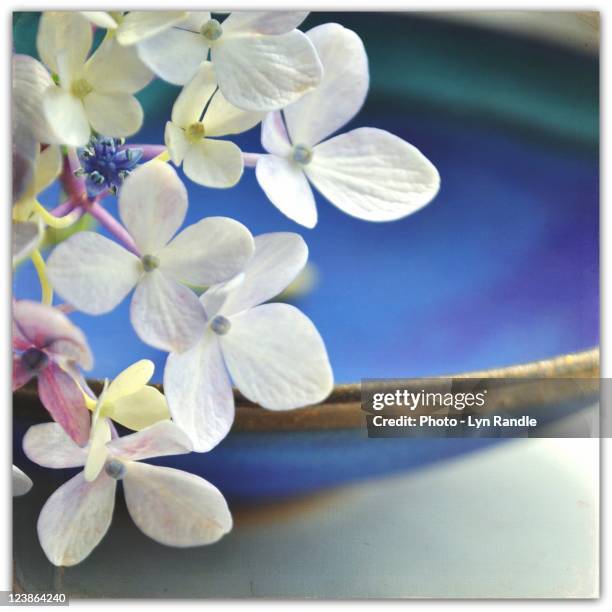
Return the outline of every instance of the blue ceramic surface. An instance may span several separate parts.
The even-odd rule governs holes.
[[[305,237],[319,278],[315,288],[295,303],[314,321],[325,340],[337,382],[355,382],[364,377],[400,377],[441,374],[508,365],[583,349],[598,344],[598,231],[597,62],[585,56],[507,36],[408,18],[383,17],[378,35],[368,29],[367,18],[354,15],[340,21],[360,32],[370,53],[373,88],[366,105],[351,125],[386,128],[417,146],[438,168],[443,181],[440,193],[433,203],[413,216],[394,223],[376,224],[352,219],[318,197],[319,225],[306,231],[283,217],[265,198],[249,168],[237,188],[224,191],[205,189],[186,180],[190,201],[187,225],[209,215],[226,215],[242,221],[254,234],[275,231],[297,231]],[[280,495],[304,491],[394,469],[414,467],[488,444],[491,440],[368,440],[358,431],[233,434],[210,454],[194,457],[193,466],[233,496]],[[72,319],[85,330],[97,360],[91,376],[111,377],[139,358],[150,358],[156,363],[156,380],[161,380],[165,355],[139,342],[129,323],[129,299],[109,315],[94,317],[77,313]],[[157,83],[146,93],[151,119],[134,141],[162,142],[164,121],[176,91]],[[15,296],[37,299],[39,290],[32,266],[26,263],[15,277]],[[257,128],[237,139],[245,151],[261,151]],[[380,32],[399,27],[416,36],[380,42]],[[51,207],[57,200],[57,190],[50,189],[42,200]],[[116,215],[116,202],[108,201],[109,210]],[[470,95],[477,87],[488,96]]]

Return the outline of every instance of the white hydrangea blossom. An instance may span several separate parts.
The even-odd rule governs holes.
[[[249,231],[241,224],[229,218],[219,217],[208,218],[188,227],[173,238],[185,219],[187,208],[187,194],[184,186],[169,164],[155,161],[138,168],[125,181],[119,195],[119,214],[138,248],[138,255],[94,232],[84,231],[73,235],[55,248],[48,261],[48,274],[57,292],[76,308],[90,314],[101,314],[113,310],[136,287],[131,304],[130,317],[135,330],[144,342],[163,350],[186,350],[198,339],[206,323],[205,313],[196,295],[185,283],[197,286],[206,286],[229,279],[241,271],[253,252],[253,240]]]
[[[148,38],[137,45],[141,59],[159,76],[170,83],[183,85],[193,77],[202,62],[209,56],[214,66],[220,90],[228,101],[239,108],[252,111],[265,111],[281,108],[294,101],[318,85],[322,77],[322,67],[311,41],[297,28],[309,13],[298,11],[281,11],[259,12],[233,12],[221,23],[208,12],[192,12],[186,19],[163,31],[159,35]]]
[[[140,463],[148,458],[188,453],[192,450],[189,439],[177,426],[168,421],[161,421],[139,432],[120,438],[112,438],[107,420],[99,419],[87,448],[76,445],[56,423],[37,424],[28,430],[23,441],[24,451],[30,460],[45,468],[85,468],[54,492],[43,507],[38,520],[38,534],[41,545],[49,561],[57,566],[71,566],[82,562],[102,540],[111,524],[118,481],[122,481],[128,510],[134,522],[146,535],[163,544],[178,547],[187,547],[213,543],[232,529],[232,519],[226,501],[218,489],[204,479],[176,469]]]
[[[249,129],[261,121],[264,113],[243,111],[228,103],[217,87],[213,65],[209,62],[204,62],[192,80],[184,87],[173,106],[171,120],[165,126],[165,141],[172,161],[177,166],[182,163],[185,174],[193,181],[204,186],[226,188],[235,185],[241,177],[244,165],[240,149],[232,142],[213,139],[217,137],[240,133]]]
[[[84,469],[49,497],[38,520],[38,537],[50,563],[67,567],[83,561],[102,540],[111,523],[118,480],[122,480],[129,514],[144,533],[162,544],[183,547],[214,543],[232,528],[232,519],[223,495],[207,481],[181,471],[139,462],[154,457],[211,450],[229,433],[235,416],[233,383],[244,396],[267,410],[290,410],[322,402],[333,389],[333,375],[326,348],[313,322],[295,306],[268,302],[285,290],[307,263],[308,247],[297,233],[271,233],[254,237],[241,223],[224,217],[205,218],[181,231],[187,212],[187,191],[168,159],[196,184],[223,189],[239,182],[245,163],[256,167],[256,178],[269,199],[288,217],[311,229],[318,221],[312,185],[337,207],[352,216],[372,221],[398,220],[427,204],[436,195],[440,180],[435,167],[414,147],[386,131],[363,127],[335,136],[360,110],[370,84],[367,57],[359,36],[337,24],[320,25],[305,34],[297,29],[309,13],[302,11],[234,11],[221,21],[206,11],[43,12],[36,39],[41,62],[20,54],[13,58],[14,141],[13,230],[15,262],[31,252],[46,303],[16,301],[12,388],[17,389],[37,375],[40,398],[57,422],[30,427],[22,443],[27,456],[42,467]],[[96,398],[73,361],[49,358],[49,338],[61,355],[79,350],[79,364],[90,368],[92,358],[84,335],[65,316],[71,308],[97,316],[113,309],[134,289],[129,316],[139,338],[154,347],[169,352],[164,373],[164,395],[150,383],[154,363],[143,359],[128,367]],[[135,96],[155,75],[183,87],[164,129],[165,145],[124,143],[120,138],[135,134],[143,124],[143,110]],[[60,242],[45,262],[37,247],[45,223],[58,227],[89,212],[117,241],[83,230]],[[243,153],[229,138],[262,122],[263,155]],[[67,199],[48,212],[35,197],[58,176]],[[32,481],[14,466],[14,494],[26,493]],[[117,190],[120,224],[101,203],[110,193]],[[111,420],[138,432],[119,439]],[[105,28],[103,40],[92,54],[93,28]],[[97,193],[88,188],[84,176],[102,178]],[[53,308],[53,290],[68,303]]]
[[[45,116],[62,145],[83,146],[90,140],[91,130],[112,137],[124,137],[134,134],[141,127],[143,119],[142,107],[134,95],[151,81],[153,74],[140,60],[134,49],[119,45],[114,37],[105,39],[92,55],[88,57],[93,42],[91,25],[77,12],[44,12],[41,18],[37,38],[38,53],[45,64],[59,78],[59,85],[50,85],[43,95],[42,105]]]
[[[413,146],[387,131],[373,128],[360,128],[330,138],[332,134],[352,119],[362,106],[369,84],[367,59],[362,42],[355,33],[337,24],[323,24],[306,33],[317,50],[324,67],[324,77],[320,86],[283,110],[284,122],[280,112],[270,113],[262,124],[262,146],[269,153],[260,157],[256,166],[256,175],[260,185],[272,203],[287,216],[302,225],[311,228],[317,224],[317,211],[309,181],[333,204],[349,215],[370,221],[391,221],[411,214],[431,201],[439,189],[439,175],[433,164]]]
[[[111,31],[121,45],[133,45],[159,33],[176,23],[185,19],[189,13],[185,11],[134,11],[126,12],[82,11],[81,14],[94,25]]]
[[[171,354],[167,360],[164,376],[164,387],[173,419],[190,435],[195,450],[203,452],[211,449],[227,435],[234,419],[234,403],[231,380],[247,398],[270,410],[287,410],[321,402],[330,394],[333,384],[333,376],[323,341],[312,322],[296,308],[287,304],[265,303],[279,294],[294,280],[307,261],[308,249],[299,235],[291,233],[272,233],[255,237],[255,254],[239,276],[225,284],[210,288],[201,298],[209,322],[199,342],[186,352]]]

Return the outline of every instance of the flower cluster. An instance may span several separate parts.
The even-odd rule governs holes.
[[[117,482],[122,481],[129,514],[144,533],[163,544],[182,547],[213,543],[232,528],[231,514],[221,493],[206,480],[184,472],[140,462],[153,457],[212,450],[230,431],[234,418],[233,383],[245,397],[268,410],[290,410],[322,402],[333,388],[333,375],[324,343],[312,321],[293,305],[274,302],[306,266],[309,248],[298,233],[269,233],[254,237],[244,225],[227,217],[209,217],[183,228],[189,206],[187,189],[170,162],[195,183],[212,188],[230,188],[240,180],[245,168],[252,168],[264,193],[280,212],[308,229],[318,223],[313,185],[324,198],[349,215],[370,221],[390,221],[409,215],[431,201],[439,189],[439,175],[430,161],[411,145],[384,130],[364,127],[337,134],[360,111],[369,87],[368,61],[362,41],[355,33],[333,22],[303,32],[297,29],[308,14],[302,11],[234,12],[225,17],[204,12],[167,11],[93,12],[43,12],[37,34],[38,59],[21,55],[13,57],[13,264],[31,258],[41,282],[42,302],[13,301],[13,390],[36,378],[40,399],[54,421],[29,428],[22,445],[29,460],[48,468],[84,468],[49,497],[38,519],[39,540],[51,564],[69,566],[86,559],[111,525]],[[127,368],[96,397],[81,371],[92,368],[93,356],[84,334],[68,319],[72,309],[98,316],[112,311],[131,294],[130,321],[143,342],[169,353],[163,373],[164,394],[150,384],[154,364],[144,359]],[[155,76],[182,87],[165,126],[163,145],[125,143],[143,124],[143,110],[136,96]],[[84,214],[92,216],[113,239],[92,230],[72,232],[44,258],[40,248],[47,227],[68,228]],[[261,123],[262,153],[245,152],[228,139]],[[58,179],[66,199],[49,211],[38,202],[37,195]],[[14,494],[25,494],[32,483],[14,467]],[[118,220],[103,206],[107,196],[118,195]],[[120,438],[115,423],[135,432]],[[106,30],[96,47],[93,35],[95,28]],[[54,291],[64,302],[54,304]]]

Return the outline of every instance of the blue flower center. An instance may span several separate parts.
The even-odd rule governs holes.
[[[86,185],[89,197],[94,197],[106,190],[116,193],[125,179],[137,165],[143,154],[143,150],[138,148],[125,145],[122,140],[116,138],[96,137],[86,146],[77,150],[78,156],[82,166],[77,172],[86,176]]]

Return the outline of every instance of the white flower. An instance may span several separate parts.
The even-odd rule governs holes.
[[[333,204],[349,215],[371,221],[391,221],[408,215],[429,203],[438,191],[440,180],[436,168],[413,146],[386,131],[372,128],[360,128],[329,138],[335,132],[355,116],[365,99],[369,80],[366,54],[361,41],[355,33],[337,24],[324,24],[309,31],[307,35],[312,41],[324,66],[324,78],[319,87],[283,110],[288,134],[279,111],[268,115],[262,125],[262,145],[269,154],[261,156],[257,162],[256,173],[259,184],[273,204],[294,221],[312,229],[317,223],[316,205],[309,181]]]
[[[125,45],[131,45],[158,34],[165,29],[187,17],[188,13],[184,11],[131,11],[127,13],[119,12],[89,11],[80,12],[88,21],[97,26],[112,31],[120,44]]]
[[[286,11],[254,12],[232,12],[221,24],[207,12],[192,12],[186,20],[138,44],[139,57],[159,76],[169,82],[180,85],[187,83],[193,76],[210,51],[210,59],[215,67],[219,87],[227,100],[239,108],[258,111],[282,108],[318,85],[322,75],[321,64],[309,39],[301,32],[295,29],[305,18],[308,12]]]
[[[55,468],[86,467],[55,491],[42,508],[37,524],[40,543],[49,561],[57,566],[72,566],[84,560],[100,542],[110,527],[113,514],[117,481],[122,480],[128,511],[136,524],[147,536],[167,546],[187,547],[214,543],[232,529],[232,519],[226,501],[215,487],[200,477],[172,468],[155,466],[138,462],[148,458],[188,453],[191,449],[189,438],[170,421],[162,421],[139,432],[120,438],[112,438],[107,420],[101,418],[92,431],[91,443],[85,448],[77,446],[56,423],[37,424],[29,429],[23,440],[24,451],[30,460],[44,467]]]
[[[85,231],[75,234],[57,246],[48,259],[48,275],[56,291],[77,309],[90,314],[101,314],[112,310],[136,287],[130,310],[131,321],[140,339],[157,348],[180,351],[189,347],[200,337],[206,321],[204,311],[194,292],[183,284],[207,286],[227,280],[240,272],[253,253],[253,238],[245,227],[232,219],[221,217],[208,218],[188,227],[172,239],[184,220],[187,209],[187,194],[184,186],[172,168],[163,162],[153,161],[137,168],[124,182],[119,194],[119,213],[138,250],[138,256],[99,234]]]
[[[243,170],[243,161],[240,149],[232,142],[216,140],[210,138],[239,133],[249,129],[261,121],[264,113],[243,111],[228,103],[217,87],[213,67],[210,62],[204,62],[192,80],[185,86],[175,102],[172,112],[172,121],[167,122],[165,130],[165,141],[171,158],[175,165],[183,164],[185,173],[191,180],[204,186],[225,188],[235,185],[241,177]],[[205,108],[204,117],[200,119]]]
[[[20,469],[16,466],[12,464],[12,496],[21,496],[27,493],[31,488],[33,484],[30,478]]]
[[[285,304],[263,304],[285,289],[305,265],[308,254],[307,247],[299,235],[290,233],[272,233],[255,237],[255,254],[241,275],[225,284],[210,288],[201,298],[208,317],[208,325],[199,343],[186,352],[169,354],[164,374],[164,388],[173,419],[190,436],[196,451],[210,450],[227,435],[234,419],[234,402],[230,378],[247,398],[270,410],[286,410],[321,402],[330,392],[333,385],[333,376],[323,341],[312,322],[295,307]]]
[[[39,143],[49,144],[58,142],[54,133],[41,111],[43,92],[54,83],[46,68],[35,59],[27,55],[15,54],[12,58],[11,124],[12,130],[12,199],[13,203],[22,198],[31,186],[36,169],[37,158],[40,148]],[[37,234],[33,225],[21,227],[20,233],[31,238]]]
[[[91,128],[108,137],[124,137],[134,134],[142,125],[143,111],[134,94],[148,84],[154,75],[141,61],[133,48],[120,46],[114,37],[104,40],[91,57],[87,59],[92,43],[92,30],[90,25],[78,12],[44,12],[41,18],[37,38],[37,46],[40,57],[49,69],[59,76],[59,86],[51,85],[43,94],[43,110],[46,118],[60,141],[64,144],[74,146],[84,146],[89,141]]]
[[[17,263],[29,255],[38,245],[42,237],[45,219],[49,220],[49,215],[37,199],[38,194],[48,188],[59,175],[62,165],[62,158],[59,148],[53,145],[49,146],[41,152],[37,143],[29,185],[22,192],[19,199],[14,203],[12,214],[13,223],[12,227],[13,239],[12,248],[13,264]]]

